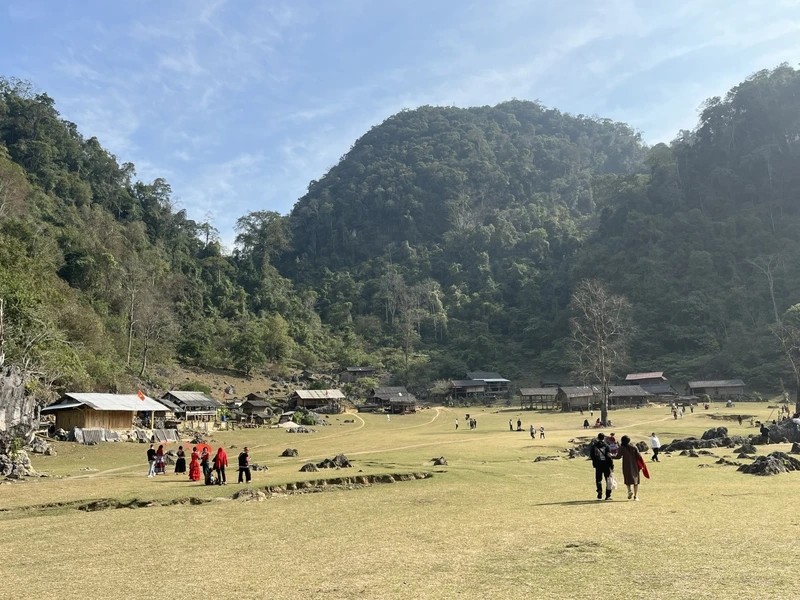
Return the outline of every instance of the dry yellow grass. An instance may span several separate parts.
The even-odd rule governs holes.
[[[301,464],[344,452],[356,466],[340,474],[432,471],[431,479],[380,485],[354,490],[276,497],[260,503],[231,501],[236,485],[208,488],[171,476],[145,479],[144,445],[112,443],[90,448],[60,443],[58,457],[36,457],[34,466],[53,475],[70,475],[0,486],[1,513],[2,596],[40,598],[388,598],[593,598],[609,596],[659,598],[792,598],[795,542],[800,526],[791,501],[800,490],[800,474],[761,478],[737,473],[733,467],[711,466],[716,458],[668,457],[651,468],[652,478],[642,486],[640,503],[627,502],[620,491],[612,503],[594,501],[593,471],[585,459],[531,462],[538,455],[563,455],[570,438],[595,434],[580,429],[583,417],[533,411],[428,409],[407,417],[341,415],[314,435],[290,434],[276,430],[249,430],[214,434],[225,447],[250,445],[254,462],[270,465],[269,473],[255,473],[252,487],[318,478],[327,473],[298,473]],[[663,443],[722,424],[739,434],[754,430],[710,417],[740,413],[767,417],[768,405],[741,405],[731,410],[717,405],[674,422],[665,407],[613,412],[617,434],[627,433],[637,441],[657,430]],[[219,500],[204,504],[82,512],[72,508],[41,510],[25,508],[40,504],[106,498],[166,501],[189,496]],[[527,433],[508,432],[507,420],[519,416],[527,424],[545,425],[548,439],[532,441]],[[477,416],[479,429],[471,432],[463,426],[464,411]],[[430,457],[446,456],[448,467],[431,468]],[[278,457],[286,446],[299,449],[297,459]],[[732,458],[730,450],[720,449],[715,455]],[[453,430],[456,416],[462,428]]]

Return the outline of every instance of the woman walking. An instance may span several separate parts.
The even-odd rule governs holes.
[[[624,482],[628,490],[628,499],[639,500],[638,493],[638,489],[640,481],[640,454],[637,448],[631,444],[629,436],[623,435],[620,441],[621,444],[615,457],[622,459],[622,471]]]
[[[189,477],[190,481],[199,481],[201,477],[201,471],[199,459],[199,455],[195,446],[192,450],[190,463],[189,468]]]
[[[185,453],[181,444],[178,448],[176,452],[176,460],[174,472],[176,474],[186,474],[186,464]]]

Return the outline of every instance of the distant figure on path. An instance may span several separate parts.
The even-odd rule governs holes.
[[[213,463],[217,478],[216,485],[226,485],[226,477],[225,468],[228,464],[228,458],[226,453],[222,447],[219,447],[214,457]]]
[[[455,420],[455,430],[458,430],[459,426],[459,421],[457,417]]]
[[[250,465],[249,448],[245,447],[238,457],[238,482],[240,485],[245,477],[246,483],[250,484],[251,478]]]
[[[639,451],[635,446],[630,444],[630,437],[624,434],[621,439],[621,444],[618,455],[622,460],[622,470],[624,482],[628,489],[628,499],[639,500],[638,493],[638,489],[640,480],[639,473]]]
[[[174,474],[186,474],[186,464],[185,453],[182,446],[181,444],[176,451],[176,460]]]
[[[391,422],[391,414],[387,414],[387,422]]]
[[[740,415],[738,415],[738,418],[737,418],[739,426],[741,426],[743,422],[742,416]]]
[[[148,473],[147,477],[154,477],[155,473],[156,451],[153,444],[150,444],[149,448],[147,451],[147,458],[149,467],[148,468]]]
[[[590,425],[588,419],[584,419],[583,428],[586,429],[590,428]]]
[[[190,481],[199,481],[201,477],[201,471],[199,457],[196,447],[193,447],[191,454],[191,458],[189,468],[189,477]]]
[[[545,439],[545,428],[542,426],[540,426],[539,431],[540,436],[539,434],[540,439]]]
[[[653,453],[652,460],[656,462],[660,462],[658,456],[660,449],[660,441],[655,432],[652,432],[649,443]]]
[[[513,431],[513,423],[511,419],[509,419],[508,423],[510,432],[511,431]]]
[[[602,432],[597,434],[597,439],[590,444],[589,453],[595,473],[597,500],[603,500],[603,486],[602,481],[606,481],[605,500],[611,500],[612,489],[608,486],[608,480],[611,474],[611,459],[608,452],[608,446],[605,440],[605,436]]]
[[[518,418],[517,423],[517,431],[522,431],[522,423],[521,419]]]
[[[770,443],[769,438],[769,428],[764,424],[762,424],[760,428],[760,432],[763,437],[764,437],[766,445]]]
[[[532,439],[536,439],[536,429],[534,425],[531,425],[530,428],[530,435]]]
[[[156,452],[155,470],[155,474],[165,474],[165,465],[164,449],[163,445],[159,445],[159,446]]]

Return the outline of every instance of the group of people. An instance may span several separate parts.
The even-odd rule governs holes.
[[[473,430],[477,428],[477,420],[469,415],[471,414],[465,414],[465,420],[468,425],[470,430]],[[459,421],[457,417],[455,420],[455,429],[458,430],[459,428]]]
[[[518,418],[516,422],[516,430],[515,429],[513,420],[509,419],[508,423],[510,431],[519,431],[524,431],[522,421]],[[529,428],[529,432],[532,439],[536,439],[536,435],[537,429],[532,423]],[[543,426],[538,429],[541,439],[545,439],[545,430]]]
[[[192,448],[188,470],[190,481],[200,481],[202,476],[206,485],[227,485],[226,470],[228,463],[228,457],[223,447],[219,447],[212,458],[208,446],[203,446],[199,453],[197,447]],[[148,468],[148,478],[165,472],[166,462],[163,444],[156,449],[151,443],[147,452]],[[251,479],[249,448],[245,446],[238,456],[238,483],[245,481],[249,483]],[[175,474],[185,474],[187,470],[185,452],[181,444],[175,454]]]
[[[650,477],[645,462],[636,446],[632,444],[629,436],[623,435],[618,445],[613,432],[607,437],[601,431],[589,447],[589,454],[595,473],[597,500],[611,500],[612,493],[616,486],[616,479],[614,475],[614,460],[621,460],[623,481],[627,488],[627,496],[629,500],[639,501],[638,491],[640,483],[640,472],[646,477]],[[653,432],[651,439],[651,448],[654,437],[657,443],[658,439]],[[605,494],[602,488],[605,481]],[[653,459],[658,460],[656,452]]]

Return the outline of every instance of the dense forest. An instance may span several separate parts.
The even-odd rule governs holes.
[[[568,329],[570,296],[581,280],[594,277],[631,302],[634,326],[626,370],[664,370],[675,380],[740,377],[757,389],[772,390],[795,381],[774,331],[787,310],[800,301],[799,242],[794,234],[800,225],[800,72],[783,65],[754,74],[722,98],[708,99],[693,130],[679,132],[672,143],[648,148],[629,126],[609,120],[568,115],[533,102],[513,101],[481,108],[423,107],[394,115],[362,136],[332,169],[310,187],[287,217],[265,210],[241,216],[234,250],[224,253],[212,223],[197,223],[174,209],[167,181],[139,182],[133,165],[119,160],[58,115],[54,100],[22,81],[0,79],[0,295],[5,305],[5,355],[32,372],[41,389],[129,390],[137,379],[157,382],[158,367],[172,362],[252,372],[372,364],[387,368],[399,382],[422,386],[472,370],[497,370],[519,382],[554,376],[569,378]]]

